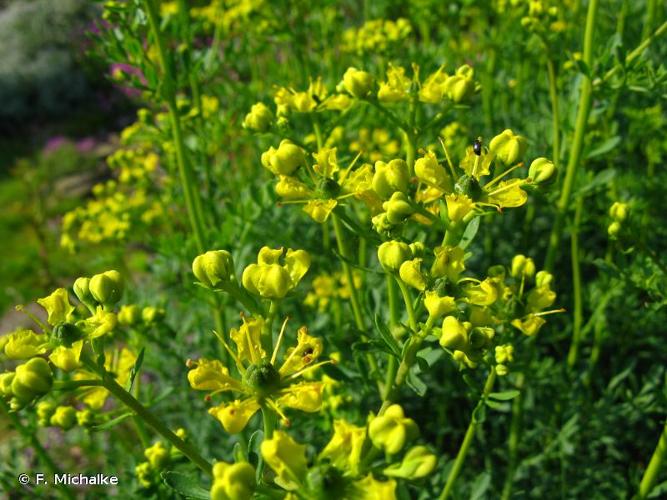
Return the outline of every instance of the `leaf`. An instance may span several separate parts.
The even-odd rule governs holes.
[[[611,151],[619,145],[621,141],[621,136],[614,136],[604,141],[594,149],[586,154],[586,159],[591,159],[596,157],[601,156]]]
[[[386,345],[391,353],[399,359],[401,355],[401,349],[389,330],[384,323],[382,323],[380,318],[378,314],[375,314],[374,318],[374,322],[376,329],[380,335],[381,339]]]
[[[473,482],[474,486],[471,492],[470,496],[470,500],[480,500],[484,498],[489,488],[491,481],[491,475],[487,472],[482,472],[475,478]]]
[[[510,390],[506,391],[489,393],[489,397],[500,401],[507,401],[513,399],[519,395],[521,391],[515,390]]]
[[[415,372],[414,367],[409,373],[406,382],[409,387],[420,397],[425,395],[427,390],[426,384],[419,378]]]
[[[117,417],[97,426],[93,426],[91,429],[94,431],[100,431],[109,429],[119,424],[128,417],[133,415],[133,412],[126,412]]]
[[[458,245],[461,249],[466,249],[473,240],[477,233],[479,228],[480,222],[480,217],[476,217],[467,225],[465,230]]]
[[[130,375],[126,387],[127,392],[131,392],[135,378],[139,372],[143,363],[145,348],[142,347],[130,372]]]
[[[210,499],[210,494],[208,490],[204,489],[200,484],[197,478],[182,473],[171,471],[165,471],[161,473],[162,479],[167,486],[186,498],[206,500]]]
[[[496,401],[489,399],[487,399],[484,401],[487,406],[497,411],[504,412],[509,412],[511,408],[511,406],[507,403],[500,403]]]

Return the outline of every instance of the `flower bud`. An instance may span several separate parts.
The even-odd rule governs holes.
[[[553,275],[547,271],[541,270],[536,275],[536,287],[545,287],[550,288],[553,283]]]
[[[261,159],[262,165],[276,175],[290,175],[300,166],[305,162],[305,156],[302,149],[285,138],[280,143],[278,149],[271,147],[261,155]]]
[[[400,464],[395,464],[383,470],[384,475],[391,477],[396,477],[411,480],[419,479],[427,476],[433,471],[437,463],[437,457],[424,446],[415,446],[406,453]]]
[[[141,319],[141,308],[135,304],[130,305],[123,305],[120,309],[117,316],[118,323],[124,326],[130,326],[138,323]]]
[[[621,228],[621,226],[620,222],[616,221],[614,221],[608,226],[607,231],[609,236],[613,238],[616,238],[620,232]]]
[[[95,423],[95,416],[93,412],[89,409],[85,409],[76,412],[76,418],[78,426],[87,427],[92,427]]]
[[[232,255],[227,250],[216,250],[209,251],[196,257],[192,264],[192,269],[195,276],[199,282],[210,288],[215,288],[218,284],[230,282],[233,278],[234,274],[234,264]]]
[[[105,305],[113,305],[119,301],[123,292],[123,281],[119,272],[115,270],[111,270],[93,276],[90,280],[89,285],[90,292],[95,300],[99,303]]]
[[[535,183],[542,184],[552,180],[555,172],[555,166],[553,162],[543,157],[541,157],[534,160],[529,167],[529,176]]]
[[[213,484],[211,490],[211,500],[250,500],[253,496],[256,485],[255,474],[255,470],[249,463],[245,462],[230,464],[223,462],[217,462],[213,467]]]
[[[510,344],[506,344],[504,345],[500,345],[495,347],[495,357],[496,363],[503,364],[513,362],[514,358],[514,347]]]
[[[368,426],[368,434],[374,446],[382,450],[391,455],[398,453],[403,447],[406,442],[416,437],[419,431],[416,423],[411,419],[405,417],[403,409],[398,404],[393,404],[387,408],[383,415],[377,416],[371,420]]]
[[[437,278],[446,277],[453,282],[457,280],[459,275],[465,270],[464,260],[465,252],[463,249],[457,246],[442,246],[434,249],[435,258],[431,270],[431,275]]]
[[[387,220],[392,224],[400,224],[413,214],[414,210],[410,204],[405,194],[398,191],[393,193],[390,199],[383,203],[383,208],[386,212]]]
[[[494,137],[489,144],[489,150],[501,161],[506,165],[512,165],[522,158],[527,146],[527,142],[525,138],[516,134],[510,129],[506,129],[500,134]]]
[[[387,163],[380,161],[375,162],[375,171],[372,181],[372,188],[381,198],[388,199],[394,192],[399,191],[405,193],[407,192],[409,181],[409,169],[407,163],[401,159],[394,159]]]
[[[435,320],[457,309],[454,297],[446,296],[440,297],[436,291],[427,291],[424,300],[424,304],[429,314],[429,319]]]
[[[438,162],[434,153],[428,152],[425,156],[416,160],[414,166],[415,174],[418,179],[428,185],[435,187],[444,191],[451,191],[452,186],[451,178],[446,171]]]
[[[51,416],[54,414],[56,407],[54,403],[50,401],[39,401],[36,405],[36,413],[39,425],[45,427],[49,425]]]
[[[27,362],[17,367],[15,371],[15,375],[11,383],[11,393],[19,400],[26,403],[37,397],[45,394],[51,389],[53,382],[53,375],[50,367],[47,361],[42,358],[32,358]]]
[[[72,346],[72,344],[80,340],[84,337],[84,333],[77,325],[70,323],[61,323],[55,326],[51,335],[51,339],[57,342],[61,346],[68,348]]]
[[[381,244],[378,249],[378,259],[381,265],[386,272],[398,272],[403,262],[411,258],[411,252],[409,246],[405,243],[397,241],[389,241]]]
[[[475,91],[475,84],[473,78],[474,71],[469,65],[464,65],[457,69],[456,74],[448,77],[444,82],[443,89],[446,96],[455,103],[459,103],[472,96]]]
[[[468,331],[462,323],[454,316],[446,316],[443,322],[442,331],[439,342],[441,346],[450,350],[459,350],[464,351],[469,348],[469,344]]]
[[[263,103],[260,102],[253,105],[249,113],[245,117],[242,126],[249,130],[259,132],[264,132],[268,130],[273,119],[273,115],[269,108]]]
[[[447,216],[450,222],[455,223],[462,221],[474,208],[475,206],[474,202],[467,196],[463,194],[448,194],[445,198],[447,205]]]
[[[65,430],[69,430],[75,425],[76,421],[76,411],[74,407],[68,406],[58,406],[55,410],[54,414],[50,417],[50,424],[53,426],[59,427]]]
[[[80,340],[73,343],[71,347],[59,346],[53,350],[49,356],[49,359],[54,366],[66,372],[70,372],[80,367],[79,360],[84,341]]]
[[[0,395],[7,397],[12,397],[12,388],[11,388],[13,380],[15,377],[15,372],[6,372],[1,374],[0,375]]]
[[[473,369],[478,365],[472,360],[471,360],[465,352],[458,350],[454,351],[452,356],[455,361],[459,364],[460,368],[468,368]]]
[[[285,200],[301,200],[309,197],[312,193],[310,188],[305,184],[293,177],[280,175],[278,182],[275,187],[276,194]]]
[[[512,277],[517,278],[525,277],[526,278],[531,278],[535,273],[535,264],[531,258],[527,258],[523,255],[519,254],[514,257],[512,261],[511,269],[511,273]]]
[[[623,222],[627,218],[628,210],[628,206],[626,203],[618,202],[614,202],[609,210],[609,214],[614,221]]]
[[[73,290],[78,299],[84,304],[88,305],[92,307],[94,305],[95,301],[89,289],[90,279],[86,277],[80,277],[75,280],[73,286]]]
[[[349,67],[344,74],[343,79],[343,86],[351,95],[357,98],[364,98],[370,93],[373,85],[373,78],[371,74],[367,72],[359,70],[353,67]]]
[[[426,279],[421,270],[421,266],[422,258],[415,258],[417,259],[408,260],[402,263],[399,269],[399,275],[402,281],[420,291],[425,290],[427,285]]]
[[[157,441],[157,442],[148,448],[144,450],[144,455],[151,466],[156,470],[160,470],[164,468],[168,463],[170,458],[170,454],[168,449],[164,445],[161,441]]]
[[[147,306],[142,309],[141,314],[141,318],[144,324],[148,325],[152,325],[160,321],[165,318],[165,313],[164,309],[158,308],[151,306]]]

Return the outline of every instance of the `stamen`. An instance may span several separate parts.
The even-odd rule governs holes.
[[[276,360],[277,355],[283,339],[287,323],[288,322],[290,318],[286,317],[282,325],[274,350],[272,354],[271,361],[270,361],[272,365],[274,365]]]
[[[513,167],[512,167],[496,177],[485,185],[484,187],[488,189],[491,186],[499,181],[504,177],[515,170],[524,166],[524,165],[523,161],[517,165]]]
[[[452,175],[454,180],[457,176],[452,162],[450,158],[449,154],[444,142],[443,138],[439,137],[439,140],[443,149],[446,159]]]
[[[315,364],[313,365],[309,365],[294,373],[287,377],[287,380],[292,380],[297,378],[303,375],[309,371],[311,371],[328,364],[336,365],[336,360],[330,359]]]
[[[360,151],[348,167],[344,170],[342,174],[339,178],[339,182],[342,184],[345,180],[347,176],[358,160],[361,156],[362,155],[362,151]]]

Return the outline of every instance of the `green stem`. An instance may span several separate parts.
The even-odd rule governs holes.
[[[388,294],[390,329],[393,335],[393,330],[399,322],[397,302],[396,284],[393,278],[389,273],[386,277],[387,294]],[[385,377],[384,390],[382,395],[383,403],[388,400],[391,395],[394,382],[398,366],[398,359],[394,356],[390,354],[388,359]]]
[[[640,483],[639,490],[637,496],[640,500],[646,498],[655,484],[658,477],[658,473],[665,456],[667,453],[667,419],[658,443]]]
[[[273,340],[272,329],[273,323],[279,307],[279,302],[275,300],[271,300],[267,317],[266,318],[265,327],[263,331],[262,330],[261,342],[263,350],[268,354],[272,353],[273,349]]]
[[[466,432],[464,439],[458,452],[453,466],[449,474],[444,488],[438,500],[444,500],[449,497],[462,467],[467,453],[479,424],[475,417],[475,412],[473,412],[470,423]],[[492,390],[496,375],[495,368],[492,367],[487,378],[480,400],[476,408],[484,402]]]
[[[664,22],[661,26],[657,28],[655,32],[645,40],[626,56],[625,62],[623,66],[618,65],[612,68],[605,74],[603,78],[595,81],[596,85],[607,81],[625,66],[629,64],[641,55],[646,48],[654,41],[667,32],[667,22]]]
[[[547,57],[547,68],[549,84],[549,92],[552,110],[552,160],[556,169],[556,172],[559,172],[560,162],[560,117],[558,97],[557,80],[555,66],[553,60],[549,57]]]
[[[409,327],[413,330],[413,334],[418,334],[418,325],[415,314],[411,295],[410,291],[407,286],[400,278],[396,277],[396,281],[402,294],[408,316]]]
[[[580,265],[579,258],[579,229],[583,208],[583,197],[580,196],[576,202],[574,222],[571,233],[571,258],[573,285],[573,299],[574,303],[573,320],[573,336],[567,360],[570,369],[576,364],[578,357],[579,347],[581,340],[581,330],[583,318],[582,286]]]
[[[510,425],[510,431],[508,439],[508,454],[509,456],[507,472],[503,488],[501,500],[510,500],[518,454],[518,448],[521,429],[523,402],[523,391],[514,400],[512,404],[512,417]],[[525,375],[521,372],[517,377],[516,384],[516,388],[521,391],[525,382]]]
[[[353,273],[351,267],[348,262],[349,258],[348,249],[344,239],[343,230],[340,220],[337,215],[332,213],[331,218],[333,222],[333,227],[337,242],[338,250],[340,254],[344,259],[342,261],[342,265],[347,281],[350,286],[350,300],[353,312],[355,323],[357,327],[360,331],[365,332],[365,325],[364,323],[359,300],[358,293],[354,284]]]
[[[60,473],[59,469],[41,444],[35,432],[29,429],[21,422],[16,413],[11,411],[10,408],[4,400],[0,397],[0,412],[4,414],[9,420],[13,428],[17,430],[25,440],[29,442],[36,454],[42,462],[49,470],[54,475]],[[58,487],[66,498],[74,500],[77,497],[67,488],[61,484],[57,484]]]
[[[561,194],[557,206],[556,218],[550,235],[545,267],[548,272],[552,270],[560,243],[562,226],[569,207],[570,199],[577,170],[580,163],[589,112],[591,107],[592,87],[590,75],[583,74],[582,79],[575,129]],[[583,61],[588,69],[592,72],[593,54],[593,38],[598,4],[598,0],[590,0],[588,9],[584,39]]]
[[[105,370],[95,363],[86,352],[83,352],[80,359],[87,367],[98,374],[101,378],[100,383],[106,389],[159,434],[166,439],[204,472],[210,476],[212,472],[212,466],[207,460],[202,457],[193,445],[183,440],[175,434],[147,408],[145,407],[127,391],[117,383],[115,379]]]
[[[163,75],[164,80],[162,84],[164,98],[168,109],[178,169],[189,219],[196,241],[199,252],[203,252],[205,248],[204,229],[200,198],[199,193],[195,188],[192,169],[186,157],[181,125],[175,98],[176,84],[172,68],[166,55],[165,43],[159,28],[158,14],[153,0],[144,0],[146,11],[151,32],[155,41],[158,59]]]

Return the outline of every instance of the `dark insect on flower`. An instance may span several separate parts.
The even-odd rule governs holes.
[[[481,139],[477,138],[473,143],[473,149],[474,153],[478,156],[480,156],[482,152],[482,144]]]

